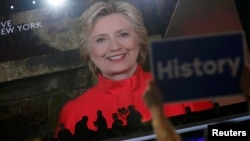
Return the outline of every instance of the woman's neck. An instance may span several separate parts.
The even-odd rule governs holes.
[[[111,80],[117,81],[126,79],[132,76],[135,72],[137,68],[137,65],[135,65],[130,69],[126,70],[122,72],[110,74],[102,74],[103,76]]]

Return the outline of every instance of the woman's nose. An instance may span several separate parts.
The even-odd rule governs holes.
[[[121,46],[117,40],[113,39],[112,41],[111,39],[110,47],[110,51],[116,51],[121,49]]]

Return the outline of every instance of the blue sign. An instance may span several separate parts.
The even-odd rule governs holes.
[[[223,34],[209,35],[191,37],[166,39],[158,41],[152,41],[150,44],[150,54],[151,68],[156,82],[160,88],[164,96],[164,102],[170,102],[190,100],[199,99],[237,94],[241,94],[240,83],[240,77],[245,61],[244,51],[246,47],[245,45],[244,34],[240,32]]]

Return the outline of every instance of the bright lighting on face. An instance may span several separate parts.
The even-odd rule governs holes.
[[[50,5],[55,6],[60,6],[65,4],[65,0],[47,0]]]

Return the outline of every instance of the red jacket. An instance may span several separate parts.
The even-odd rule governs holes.
[[[75,124],[84,116],[88,116],[88,128],[95,130],[94,122],[97,118],[97,110],[101,110],[103,115],[106,119],[108,124],[108,128],[111,128],[113,122],[112,113],[118,113],[118,108],[125,108],[127,109],[129,105],[133,105],[137,111],[141,113],[143,117],[143,121],[149,121],[151,117],[149,111],[143,101],[142,96],[146,87],[147,81],[152,79],[152,76],[150,72],[146,72],[138,65],[137,69],[134,75],[127,79],[118,81],[109,80],[101,75],[98,76],[98,83],[93,87],[80,96],[69,102],[62,108],[59,119],[59,123],[63,123],[71,132],[74,135]],[[185,114],[185,106],[191,106],[192,111],[196,111],[208,109],[213,106],[212,102],[208,101],[192,102],[181,103],[165,104],[164,107],[165,113],[167,117]],[[120,117],[120,118],[126,126],[126,121],[124,118]]]

